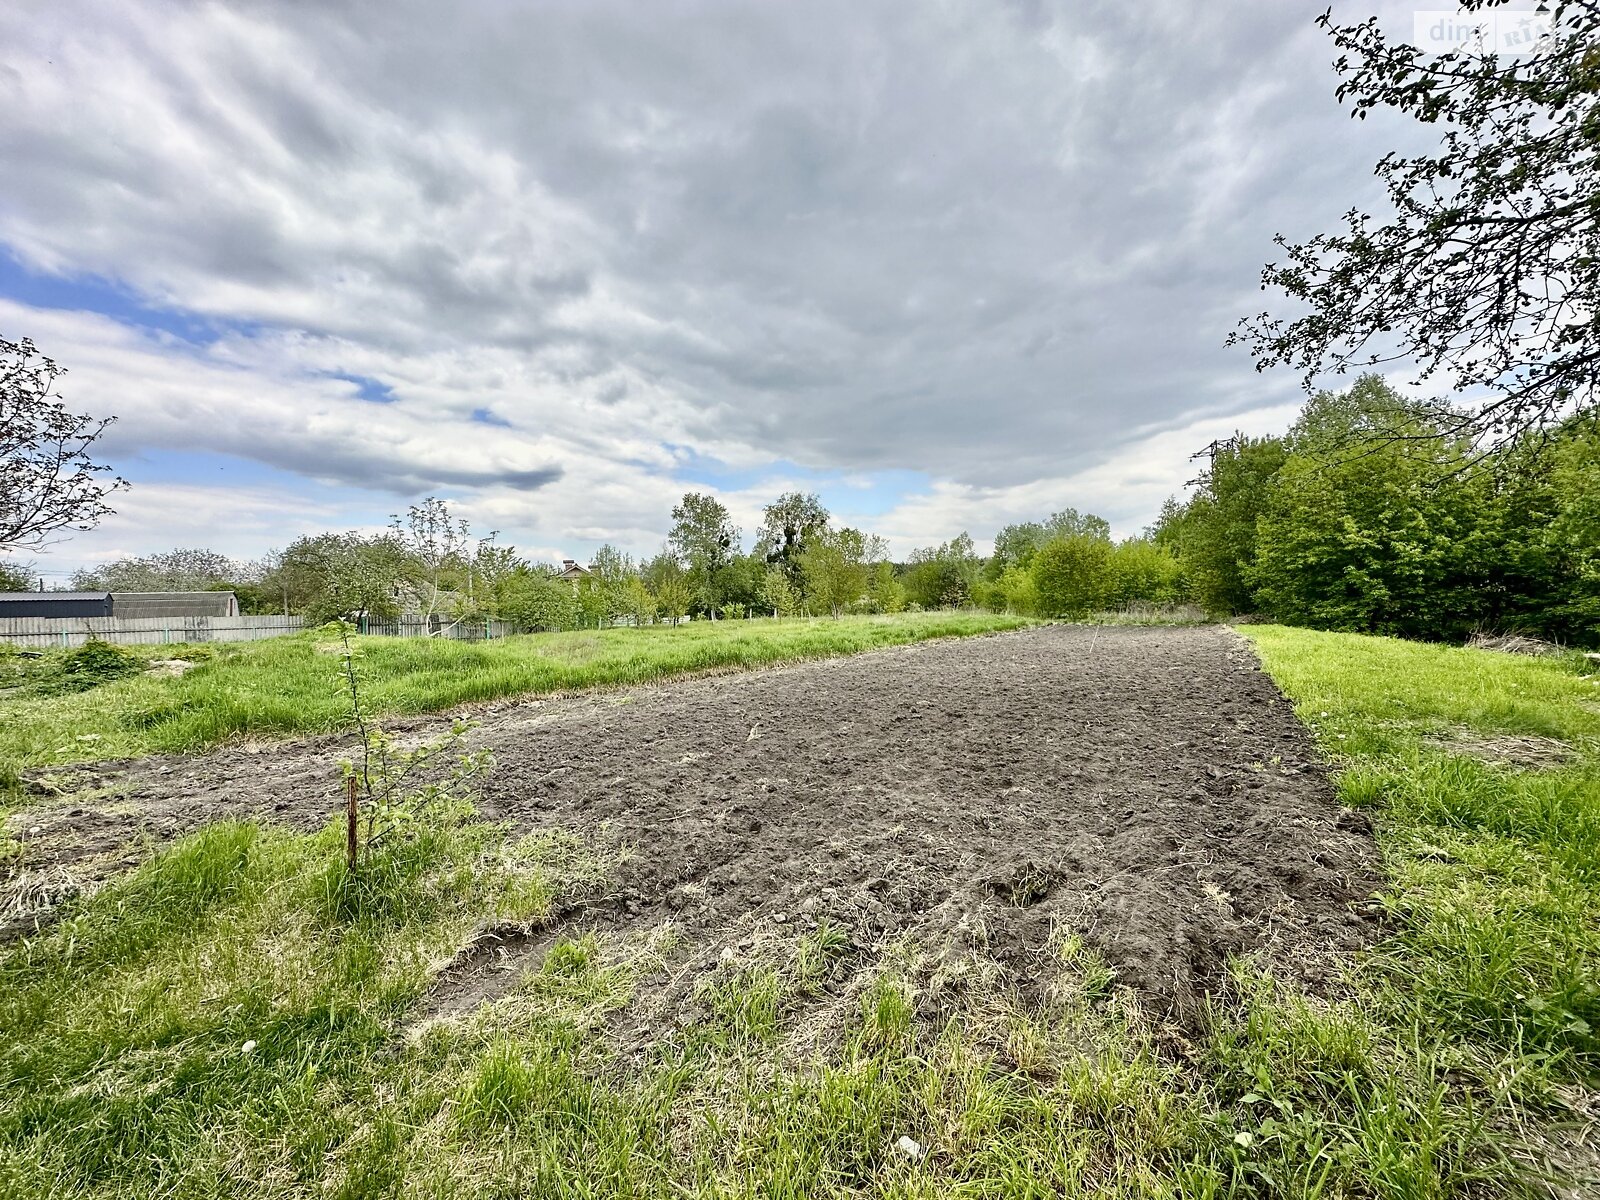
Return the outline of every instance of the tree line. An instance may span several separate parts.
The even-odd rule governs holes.
[[[213,550],[193,548],[119,560],[73,574],[70,587],[86,591],[233,590],[244,613],[301,615],[314,624],[337,618],[388,621],[404,615],[448,621],[503,620],[521,628],[554,630],[701,618],[832,616],[977,606],[1041,615],[1081,615],[1093,608],[1136,600],[1172,602],[1185,598],[1176,557],[1147,536],[1113,544],[1106,521],[1069,510],[1039,522],[1009,526],[998,534],[994,556],[979,556],[968,533],[895,562],[883,537],[836,522],[816,495],[791,491],[766,506],[749,545],[725,505],[711,494],[690,492],[672,510],[669,536],[656,554],[638,559],[611,545],[602,545],[581,574],[529,559],[491,534],[480,537],[438,497],[412,506],[380,533],[330,532],[304,536],[258,561],[240,561]]]
[[[1458,640],[1477,629],[1518,631],[1561,641],[1592,643],[1600,631],[1600,425],[1591,411],[1484,446],[1458,408],[1402,397],[1374,374],[1343,391],[1313,395],[1287,434],[1257,439],[1239,435],[1219,445],[1188,502],[1168,501],[1152,534],[1156,544],[1174,551],[1193,599],[1214,613],[1256,613],[1284,623],[1437,640]]]

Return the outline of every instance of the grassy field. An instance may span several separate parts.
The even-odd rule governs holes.
[[[179,678],[158,678],[140,673],[75,692],[63,677],[60,651],[35,659],[0,652],[0,771],[102,758],[197,750],[233,738],[260,738],[335,731],[350,726],[349,698],[337,685],[337,643],[328,635],[309,634],[267,641],[209,647],[129,647],[147,659],[196,654],[196,667]],[[872,617],[706,622],[632,629],[526,635],[490,642],[372,637],[354,639],[360,654],[364,701],[375,715],[425,713],[512,696],[604,685],[629,685],[710,669],[778,663],[850,653],[921,640],[1021,628],[1032,621],[971,611]]]
[[[1345,802],[1373,810],[1389,871],[1389,935],[1326,996],[1308,997],[1261,962],[1241,962],[1207,1032],[1181,1039],[1155,1025],[1075,936],[1059,933],[1056,977],[1042,1001],[1026,1002],[968,979],[960,1006],[933,1024],[918,1016],[910,947],[852,970],[864,979],[821,1039],[796,1024],[823,1002],[823,981],[849,944],[825,923],[732,953],[700,987],[688,1012],[638,1052],[615,1050],[606,1022],[672,948],[670,928],[634,940],[586,937],[557,942],[510,996],[461,1017],[427,1022],[418,1007],[439,964],[484,920],[536,921],[559,900],[602,886],[608,864],[559,834],[518,842],[454,809],[348,876],[333,829],[308,837],[237,823],[206,828],[82,903],[63,924],[0,958],[0,1195],[108,1196],[995,1197],[1444,1197],[1540,1195],[1539,1161],[1584,1162],[1600,1062],[1600,755],[1600,689],[1563,664],[1367,638],[1260,627],[1247,632],[1339,766]],[[1485,756],[1556,750],[1558,740],[1573,757],[1535,771],[1491,764]]]

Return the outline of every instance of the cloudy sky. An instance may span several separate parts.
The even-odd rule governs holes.
[[[583,556],[603,541],[652,552],[685,489],[716,491],[750,530],[764,501],[789,488],[816,489],[843,519],[887,535],[898,553],[969,530],[982,545],[1001,524],[1076,505],[1135,533],[1189,472],[1187,454],[1230,429],[1281,429],[1300,399],[1294,376],[1261,375],[1223,340],[1237,318],[1264,306],[1256,278],[1276,232],[1314,234],[1371,193],[1371,166],[1397,132],[1349,120],[1333,100],[1332,50],[1311,4],[1150,2],[714,3],[202,3],[5,0],[0,18],[0,334],[29,337],[70,369],[64,392],[77,409],[118,416],[104,452],[134,485],[105,524],[38,559],[44,571],[189,544],[253,556],[311,529],[368,527],[428,493],[449,497],[480,529],[542,557]],[[1404,37],[1412,9],[1387,7],[1384,20]],[[1370,16],[1374,0],[1335,11]]]

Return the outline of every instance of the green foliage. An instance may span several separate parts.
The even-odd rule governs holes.
[[[965,531],[952,540],[935,547],[916,550],[911,554],[908,567],[902,580],[908,602],[914,603],[925,609],[962,607],[973,603],[973,589],[978,580],[982,564],[975,552],[971,537]]]
[[[522,565],[513,571],[496,589],[496,606],[499,616],[520,629],[556,631],[574,629],[578,623],[579,609],[576,590],[566,581],[552,578],[547,572]]]
[[[1252,439],[1239,435],[1219,447],[1202,479],[1200,490],[1185,508],[1165,507],[1154,538],[1179,554],[1195,600],[1210,612],[1224,614],[1255,612],[1257,602],[1249,575],[1256,562],[1257,523],[1266,502],[1269,487],[1288,455],[1282,438]]]
[[[687,493],[672,511],[673,525],[668,539],[671,549],[684,565],[692,604],[698,611],[709,612],[722,602],[716,586],[718,577],[739,553],[740,533],[726,507],[708,493]]]
[[[1342,229],[1296,244],[1279,235],[1280,257],[1262,270],[1261,288],[1282,293],[1295,315],[1247,317],[1231,341],[1249,346],[1259,371],[1282,364],[1300,372],[1307,383],[1323,372],[1386,362],[1413,362],[1418,380],[1447,393],[1482,396],[1482,401],[1452,417],[1452,431],[1477,444],[1537,435],[1575,412],[1596,416],[1594,365],[1600,354],[1600,211],[1591,200],[1600,189],[1600,159],[1594,154],[1600,6],[1560,0],[1537,6],[1549,26],[1514,49],[1491,39],[1445,52],[1392,36],[1387,22],[1374,17],[1341,26],[1329,8],[1319,20],[1336,45],[1337,96],[1356,116],[1383,115],[1370,126],[1393,139],[1374,167],[1388,203],[1374,207],[1364,180],[1355,200],[1330,201],[1345,213]],[[1474,0],[1461,6],[1467,15],[1501,8],[1505,0]],[[1421,143],[1429,134],[1439,140],[1431,153]]]
[[[1118,544],[1112,551],[1106,565],[1105,604],[1118,608],[1139,602],[1147,602],[1157,605],[1175,605],[1188,598],[1182,563],[1172,551],[1149,538],[1130,538]]]
[[[322,624],[332,620],[368,618],[393,619],[401,613],[398,595],[404,582],[413,577],[414,565],[403,542],[394,533],[369,537],[353,532],[342,534],[330,533],[298,539],[282,553],[275,580],[289,599],[289,610],[303,614],[309,624]]]
[[[1110,540],[1110,526],[1103,518],[1068,507],[1053,514],[1043,522],[1028,522],[1006,526],[996,535],[994,552],[985,566],[985,577],[991,581],[997,580],[1010,567],[1028,568],[1038,550],[1054,538],[1084,535]]]
[[[806,600],[814,611],[826,611],[836,618],[846,609],[858,604],[866,597],[872,581],[874,566],[886,559],[886,550],[882,539],[864,536],[859,530],[826,528],[811,533],[808,544],[799,556]]]
[[[657,608],[661,616],[673,622],[680,620],[689,612],[694,602],[691,578],[675,554],[666,549],[649,562],[644,569],[644,582],[655,599]]]
[[[1033,558],[1030,572],[1041,613],[1050,616],[1082,617],[1105,604],[1108,595],[1112,546],[1107,537],[1097,531],[1075,533],[1055,538],[1037,551]]]
[[[60,659],[58,688],[63,691],[80,692],[141,672],[144,663],[138,656],[120,647],[101,640],[89,640],[82,646],[69,651]]]
[[[871,612],[891,614],[905,611],[907,600],[906,589],[897,574],[894,565],[885,558],[869,566],[868,596]]]
[[[34,564],[0,556],[0,591],[9,592],[23,592],[35,590],[38,578],[33,572]]]
[[[784,494],[763,509],[763,524],[758,532],[757,553],[765,564],[775,565],[784,571],[793,587],[799,588],[802,584],[801,567],[802,556],[813,538],[827,529],[830,522],[830,515],[816,494],[793,492]]]
[[[1288,623],[1422,637],[1430,633],[1461,636],[1471,627],[1469,600],[1457,590],[1465,582],[1457,557],[1469,537],[1474,516],[1459,481],[1445,481],[1450,472],[1461,465],[1466,448],[1445,440],[1430,411],[1399,399],[1378,377],[1369,375],[1344,394],[1321,393],[1310,402],[1289,436],[1290,455],[1270,485],[1258,523],[1257,560],[1245,571],[1262,609]]]
[[[1450,410],[1402,398],[1376,376],[1364,376],[1345,392],[1313,396],[1286,438],[1224,443],[1188,505],[1167,505],[1153,536],[1158,545],[1175,549],[1192,595],[1212,612],[1258,612],[1289,624],[1425,638],[1459,639],[1479,627],[1516,629],[1554,638],[1593,642],[1600,634],[1593,497],[1600,489],[1600,442],[1592,425],[1574,421],[1485,455],[1451,433],[1457,418]]]
[[[802,602],[801,593],[784,570],[777,566],[766,572],[763,578],[760,596],[761,604],[776,617],[792,617],[800,614]]]
[[[256,569],[219,552],[197,548],[177,548],[172,551],[120,559],[93,569],[77,571],[72,577],[71,585],[74,590],[91,591],[131,592],[224,590],[253,579]]]

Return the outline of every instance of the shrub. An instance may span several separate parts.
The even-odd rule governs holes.
[[[1031,568],[1032,581],[1038,596],[1038,605],[1043,615],[1081,617],[1104,603],[1112,548],[1108,538],[1082,533],[1054,539],[1037,552]]]
[[[132,653],[108,642],[90,639],[85,645],[68,652],[62,659],[58,686],[65,691],[84,691],[138,672],[142,669],[142,660]]]

